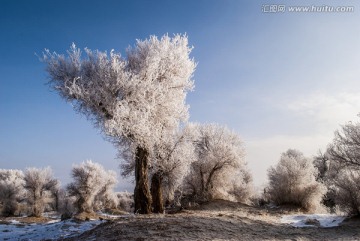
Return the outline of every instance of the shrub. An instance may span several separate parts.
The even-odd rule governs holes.
[[[334,181],[335,203],[339,206],[340,210],[341,210],[350,214],[360,215],[360,172],[356,171],[350,169],[344,168],[338,174]]]
[[[246,164],[244,160],[244,150],[242,142],[238,135],[225,127],[214,124],[198,125],[193,126],[195,148],[195,160],[191,165],[190,172],[185,178],[182,188],[182,192],[187,201],[202,202],[214,199],[223,199],[245,201],[250,194],[250,187],[252,183],[252,179],[250,174],[246,168]]]
[[[18,170],[11,170],[0,169],[0,201],[2,204],[2,210],[1,212],[2,216],[13,216],[18,209],[18,202],[22,200],[24,196],[24,187],[23,189],[24,181],[24,176],[22,171]]]
[[[291,205],[300,207],[307,211],[313,211],[320,207],[320,203],[324,194],[325,194],[326,190],[325,186],[319,182],[316,181],[317,172],[310,159],[304,157],[302,153],[296,150],[290,149],[288,151],[282,154],[279,162],[275,167],[271,167],[268,171],[269,185],[267,192],[271,201],[278,205]]]
[[[33,168],[28,168],[25,172],[24,176],[25,186],[24,186],[27,192],[26,198],[27,202],[31,207],[30,214],[34,216],[40,217],[45,209],[46,204],[50,202],[52,197],[52,190],[58,185],[58,181],[52,177],[52,171],[49,167],[41,169]]]
[[[116,183],[116,173],[109,171],[105,171],[103,167],[99,164],[91,161],[86,161],[79,165],[75,165],[72,170],[72,176],[74,180],[67,186],[67,190],[70,196],[72,196],[76,199],[75,203],[78,213],[85,212],[91,213],[95,210],[103,209],[106,204],[106,200],[111,194],[113,188]]]
[[[75,212],[75,198],[69,195],[66,191],[66,190],[61,188],[61,189],[58,190],[56,198],[57,198],[57,211],[60,215],[61,213],[61,218],[62,220],[67,219],[72,217]]]
[[[101,189],[97,195],[96,194],[94,208],[97,210],[107,210],[116,209],[118,204],[118,200],[116,195],[114,191],[113,190],[117,182],[116,172],[110,170],[106,172],[106,176],[104,176],[104,183]]]
[[[118,209],[128,212],[133,212],[134,207],[134,203],[133,194],[130,193],[126,191],[124,192],[120,192],[116,193],[118,200]]]
[[[233,199],[235,201],[242,203],[251,203],[251,199],[254,195],[254,191],[253,180],[251,173],[246,169],[241,170],[243,171],[237,173],[239,174],[234,177],[232,188],[230,185],[230,189],[227,191],[229,195],[229,200]]]

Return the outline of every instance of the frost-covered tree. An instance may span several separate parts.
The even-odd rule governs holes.
[[[23,187],[24,185],[24,173],[20,170],[4,169],[0,169],[0,203],[2,204],[2,208],[1,215],[4,216],[13,216],[18,208],[18,203],[24,199],[25,191]]]
[[[317,171],[313,164],[311,159],[305,157],[299,150],[290,149],[281,155],[281,157],[278,163],[275,167],[271,167],[268,171],[269,185],[268,190],[268,194],[271,201],[278,205],[294,205],[303,208],[308,211],[312,211],[319,207],[321,201],[324,194],[326,193],[326,189],[324,185],[316,180],[317,175]]]
[[[328,160],[328,166],[324,178],[328,187],[331,192],[331,196],[337,206],[342,210],[352,214],[360,215],[360,139],[360,123],[354,123],[350,122],[342,126],[341,130],[336,130],[334,140],[329,146],[326,152],[326,156]]]
[[[237,134],[225,127],[214,124],[209,124],[203,125],[195,124],[192,128],[196,136],[194,140],[196,160],[191,165],[190,173],[185,177],[183,188],[185,195],[192,197],[197,201],[206,201],[216,197],[225,198],[232,190],[234,181],[238,173],[246,167],[246,164],[244,160],[244,148],[242,142]]]
[[[87,57],[82,59],[80,50],[73,45],[68,53],[68,57],[47,51],[43,59],[47,65],[47,71],[50,77],[50,85],[67,101],[73,103],[75,110],[85,115],[111,140],[121,146],[131,146],[131,150],[135,159],[135,188],[134,192],[135,212],[142,213],[149,213],[151,204],[150,192],[148,186],[148,180],[149,152],[152,146],[160,142],[164,132],[177,128],[180,121],[186,120],[188,115],[188,107],[185,103],[186,92],[193,88],[192,74],[195,68],[195,63],[189,56],[191,49],[188,45],[187,36],[176,35],[172,38],[166,35],[159,40],[155,35],[143,41],[138,40],[134,48],[128,48],[126,59],[113,51],[109,53],[85,49]]]
[[[89,161],[83,162],[79,165],[75,165],[72,170],[72,174],[73,182],[67,185],[67,190],[69,193],[69,195],[75,197],[76,199],[75,203],[79,213],[84,212],[90,213],[94,211],[94,207],[96,210],[95,201],[96,197],[101,203],[100,207],[106,199],[106,195],[111,195],[112,189],[116,183],[116,174],[112,171],[105,171],[103,167],[100,164],[92,162],[90,159]]]
[[[45,208],[45,204],[50,200],[47,199],[51,198],[51,191],[54,187],[58,185],[58,180],[54,178],[51,168],[47,167],[48,168],[37,169],[39,168],[29,168],[25,170],[24,177],[25,184],[24,187],[27,192],[26,199],[28,203],[31,207],[31,215],[38,217],[41,216]]]
[[[360,123],[354,123],[350,122],[343,126],[342,125],[342,129],[335,132],[335,136],[332,144],[330,144],[328,150],[327,148],[327,153],[332,161],[336,162],[342,166],[346,166],[350,167],[355,170],[360,170]]]

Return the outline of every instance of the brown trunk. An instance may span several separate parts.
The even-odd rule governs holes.
[[[153,211],[155,213],[163,213],[164,211],[164,206],[162,192],[162,178],[160,174],[159,173],[155,173],[152,178],[151,183],[151,191]]]
[[[135,164],[135,186],[134,195],[135,209],[135,213],[143,214],[147,214],[151,213],[151,198],[148,185],[148,176],[147,172],[148,162],[148,153],[146,149],[139,147],[138,147],[136,151]]]

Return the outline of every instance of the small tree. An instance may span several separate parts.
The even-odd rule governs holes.
[[[2,216],[13,216],[17,210],[19,201],[23,200],[25,192],[23,187],[24,183],[24,173],[20,170],[15,170],[9,169],[11,170],[0,169],[0,201],[2,204],[2,213],[1,211]]]
[[[45,209],[45,205],[47,202],[47,198],[51,197],[51,191],[54,187],[58,185],[58,181],[53,177],[52,171],[49,167],[41,169],[33,168],[29,168],[25,170],[24,177],[25,184],[24,186],[27,192],[27,201],[31,208],[31,215],[38,217],[40,217]]]
[[[109,193],[113,187],[116,182],[116,174],[111,171],[105,171],[103,167],[99,164],[91,161],[82,162],[80,165],[75,165],[72,170],[72,176],[74,180],[67,186],[67,190],[70,196],[74,196],[76,199],[76,206],[79,213],[83,212],[92,213],[96,208],[95,203],[95,199],[98,198],[98,200],[103,201],[105,197],[103,196]]]
[[[216,197],[225,198],[229,193],[234,186],[234,181],[238,173],[242,171],[246,166],[244,159],[244,149],[241,141],[238,135],[226,128],[215,124],[202,125],[194,124],[193,131],[197,134],[194,141],[195,145],[196,160],[191,164],[191,168],[189,173],[185,179],[183,187],[185,195],[189,196],[198,201],[206,201]]]
[[[195,68],[195,63],[189,56],[192,48],[188,46],[187,36],[176,35],[172,38],[166,35],[159,39],[155,36],[143,41],[138,40],[134,48],[128,49],[126,58],[122,58],[120,54],[111,51],[109,56],[106,52],[94,51],[85,48],[87,59],[82,59],[80,50],[73,45],[68,53],[69,58],[47,51],[43,58],[47,66],[51,85],[65,100],[73,103],[76,110],[86,116],[112,141],[123,148],[130,145],[135,162],[135,188],[134,192],[135,212],[142,213],[150,213],[151,199],[148,183],[148,168],[151,163],[149,157],[152,146],[160,141],[164,133],[177,129],[180,121],[186,121],[188,114],[188,107],[185,103],[186,92],[193,88],[192,74]]]
[[[300,152],[294,149],[290,149],[281,155],[280,161],[275,167],[271,167],[268,171],[268,176],[270,183],[269,182],[268,194],[271,201],[278,205],[283,205],[285,204],[297,206],[303,208],[308,211],[312,211],[319,207],[322,198],[326,191],[325,186],[321,183],[316,181],[317,172],[311,160],[307,158]]]

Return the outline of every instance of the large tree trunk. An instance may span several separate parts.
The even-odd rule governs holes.
[[[135,209],[135,213],[143,214],[147,214],[151,213],[151,198],[148,185],[148,175],[147,171],[148,167],[148,154],[147,150],[139,146],[136,151],[135,164],[135,186],[134,195]]]
[[[163,213],[164,211],[164,205],[162,193],[162,178],[161,174],[157,173],[156,173],[152,176],[151,185],[151,191],[153,210],[154,213]]]

